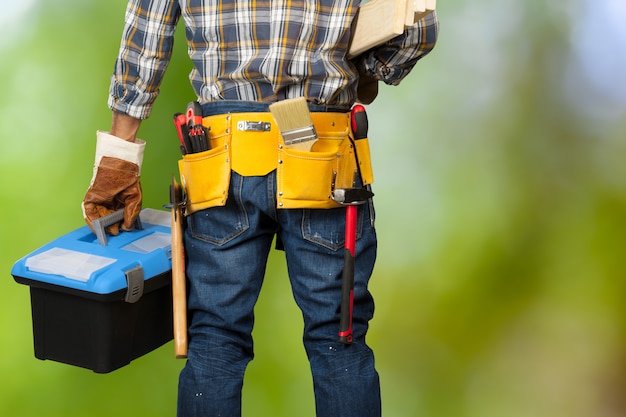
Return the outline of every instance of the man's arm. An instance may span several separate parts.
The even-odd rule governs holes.
[[[130,142],[135,142],[136,136],[139,128],[141,124],[142,120],[130,116],[119,112],[113,111],[112,116],[111,135],[112,135]]]
[[[180,8],[178,0],[129,0],[125,16],[125,22],[119,51],[111,81],[108,102],[109,108],[115,112],[126,114],[138,119],[147,119],[151,112],[152,106],[158,95],[161,82],[172,55],[175,31],[180,15]]]

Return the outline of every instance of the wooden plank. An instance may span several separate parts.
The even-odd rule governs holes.
[[[415,2],[418,0],[406,0],[405,23],[405,28],[411,27],[414,23],[415,22],[414,17]]]
[[[436,10],[436,0],[415,0],[414,23]]]
[[[406,0],[371,0],[360,7],[355,21],[353,24],[353,34],[350,47],[348,53],[348,58],[352,58],[373,47],[381,44],[403,33],[405,26],[405,20],[407,8]]]
[[[349,60],[371,48],[381,44],[403,33],[404,29],[409,27],[436,9],[436,0],[371,0],[360,7],[353,25],[352,37],[348,55]]]
[[[426,0],[415,0],[413,1],[414,9],[414,13],[425,13],[426,9]]]

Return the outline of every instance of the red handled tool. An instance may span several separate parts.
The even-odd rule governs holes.
[[[179,138],[181,145],[181,153],[186,154],[202,152],[210,149],[210,145],[207,132],[203,124],[202,108],[198,102],[191,102],[188,106],[185,114],[179,113],[174,114],[174,122]]]
[[[339,341],[347,344],[352,343],[353,336],[352,323],[354,295],[354,280],[355,258],[357,205],[347,205],[346,210],[345,241],[344,254],[344,264],[342,278],[342,292],[340,318]]]
[[[183,154],[192,153],[192,145],[190,140],[189,133],[187,125],[187,116],[181,113],[176,113],[174,116],[174,122],[179,138],[181,145],[181,151]]]
[[[201,105],[197,102],[191,102],[188,106],[186,112],[187,128],[189,135],[193,153],[202,152],[207,150],[210,148],[207,134],[202,122],[203,117]]]
[[[339,342],[348,344],[353,342],[353,330],[352,325],[354,298],[354,283],[356,240],[357,207],[373,196],[372,192],[366,187],[359,188],[337,189],[333,191],[333,199],[339,203],[346,205],[345,243],[344,250],[344,265],[342,277],[342,289],[340,317]],[[368,122],[364,106],[356,104],[351,110],[351,125],[355,140],[367,138]],[[360,178],[359,164],[357,155],[357,171]],[[356,156],[356,147],[354,149]]]
[[[368,121],[364,106],[359,104],[353,106],[351,113],[351,125],[355,140],[366,138],[368,133]]]

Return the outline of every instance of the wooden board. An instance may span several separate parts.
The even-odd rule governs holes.
[[[371,0],[360,7],[353,26],[353,33],[348,55],[349,60],[373,47],[380,45],[397,36],[402,34],[404,30],[435,10],[436,6],[436,0]]]
[[[379,45],[403,33],[405,25],[406,5],[406,0],[372,0],[360,7],[357,15],[356,20],[353,24],[353,35],[348,53],[348,58],[352,58],[369,49],[374,46]]]
[[[414,0],[414,12],[413,23],[418,21],[436,9],[436,0]]]

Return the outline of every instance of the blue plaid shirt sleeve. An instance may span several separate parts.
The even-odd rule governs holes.
[[[409,73],[418,61],[429,53],[434,47],[438,36],[439,24],[436,12],[429,14],[404,31],[404,33],[382,45],[366,52],[360,56],[357,65],[361,67],[361,72],[369,77],[386,83],[390,85],[398,85]]]
[[[170,60],[173,48],[175,30],[180,14],[180,9],[177,1],[164,0],[130,0],[127,6],[124,29],[119,53],[111,80],[108,103],[110,109],[140,119],[146,119],[150,114],[154,102],[159,93],[159,87]]]

